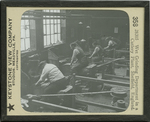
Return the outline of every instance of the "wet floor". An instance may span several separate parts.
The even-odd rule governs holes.
[[[112,96],[111,97],[110,93],[106,93],[104,94],[100,94],[92,95],[88,96],[90,95],[84,95],[80,96],[82,95],[75,97],[78,99],[88,101],[102,104],[109,105],[111,106]],[[104,107],[100,107],[88,105],[88,112],[97,113],[97,112],[100,113],[113,113],[118,111],[110,109]],[[109,91],[111,87],[112,88],[115,88],[113,87],[121,89],[125,89],[129,90],[127,92],[127,97],[124,98],[125,102],[126,109],[127,107],[128,109],[129,101],[129,92],[130,94],[129,89],[131,88],[127,87],[120,86],[107,84],[106,85],[103,90],[104,91]],[[115,74],[118,76],[126,76],[126,72],[127,68],[117,68],[119,69],[115,69]],[[112,80],[126,82],[130,82],[126,80],[113,78]],[[98,78],[101,79],[101,74],[100,75],[99,73]],[[115,106],[117,106],[116,103]]]

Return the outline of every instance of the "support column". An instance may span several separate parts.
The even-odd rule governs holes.
[[[40,51],[44,49],[44,44],[43,40],[44,42],[43,37],[43,17],[42,16],[44,15],[37,15],[35,16],[40,18],[41,19],[36,19],[35,23],[36,27],[36,38],[37,44],[36,42],[37,46],[36,44],[37,50],[38,52],[42,52]],[[41,10],[40,9],[40,11],[41,11]]]

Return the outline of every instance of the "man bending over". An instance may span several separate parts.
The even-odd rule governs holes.
[[[44,61],[43,61],[39,64],[38,68],[39,66],[38,70],[39,69],[41,73],[42,71],[40,78],[36,83],[35,85],[40,85],[43,89],[43,93],[46,94],[56,93],[61,90],[67,88],[65,87],[69,84],[69,80],[67,80],[61,71],[53,64],[49,64]]]

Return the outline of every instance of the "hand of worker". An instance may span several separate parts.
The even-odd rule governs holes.
[[[28,102],[29,101],[21,98],[21,103],[22,107],[29,107]]]
[[[48,83],[44,83],[40,85],[42,86],[40,87],[46,87],[50,84]]]
[[[35,85],[36,87],[38,84],[38,82],[36,82]]]

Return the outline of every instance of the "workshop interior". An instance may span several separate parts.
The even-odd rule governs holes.
[[[130,97],[130,73],[129,37],[129,18],[126,12],[118,10],[105,10],[103,9],[99,10],[81,9],[83,10],[75,9],[43,9],[39,10],[29,10],[23,13],[21,20],[21,35],[20,39],[21,43],[20,47],[21,51],[21,94],[20,98],[23,109],[30,112],[46,112],[79,113],[114,113],[126,111],[128,109]]]

